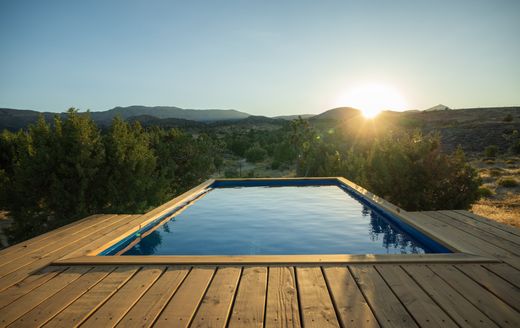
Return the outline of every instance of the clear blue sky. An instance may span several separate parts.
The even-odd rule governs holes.
[[[129,105],[169,105],[187,108],[232,108],[260,115],[315,113],[331,108],[342,93],[365,83],[381,83],[399,90],[411,108],[423,109],[441,103],[454,108],[467,107],[520,105],[520,1],[491,0],[383,1],[209,1],[51,1],[0,0],[0,107],[21,108],[60,112],[72,106],[82,109],[100,110]]]

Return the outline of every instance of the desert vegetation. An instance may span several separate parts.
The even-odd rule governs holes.
[[[466,139],[454,138],[450,129],[458,129],[464,124],[456,120],[437,119],[438,114],[382,114],[378,119],[367,121],[354,111],[333,110],[309,119],[277,120],[257,118],[211,124],[192,124],[176,127],[141,124],[139,120],[123,119],[116,115],[109,124],[99,125],[87,114],[71,109],[64,115],[55,116],[52,120],[42,116],[36,123],[15,131],[4,131],[0,136],[0,207],[11,226],[6,231],[11,242],[22,240],[94,213],[143,213],[209,178],[327,176],[343,176],[407,210],[470,209],[479,214],[518,225],[518,190],[520,163],[517,156],[520,139],[510,120],[497,120],[508,126],[499,141],[493,134],[493,143],[480,143],[480,152],[471,151],[477,145],[464,143]],[[453,146],[454,141],[462,141],[461,147]],[[465,155],[463,148],[471,150]]]

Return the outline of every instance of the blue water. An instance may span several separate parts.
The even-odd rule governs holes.
[[[256,255],[295,254],[415,254],[434,252],[401,230],[387,219],[362,203],[337,186],[308,186],[302,187],[287,186],[283,187],[252,187],[216,188],[207,193],[174,217],[143,238],[122,255]]]

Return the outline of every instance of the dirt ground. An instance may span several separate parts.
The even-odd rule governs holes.
[[[471,211],[477,214],[493,219],[497,221],[515,226],[520,228],[520,157],[502,157],[494,159],[481,159],[471,162],[478,169],[483,182],[483,187],[489,195],[486,196],[472,206]],[[510,186],[504,185],[504,181],[508,181],[513,184],[516,180],[517,186]]]

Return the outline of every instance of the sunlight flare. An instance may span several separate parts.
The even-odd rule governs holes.
[[[349,106],[361,110],[363,115],[367,118],[373,118],[381,112],[385,110],[404,110],[407,106],[406,101],[402,95],[394,88],[385,85],[375,84],[368,84],[351,89],[340,97],[338,102],[338,106]]]

